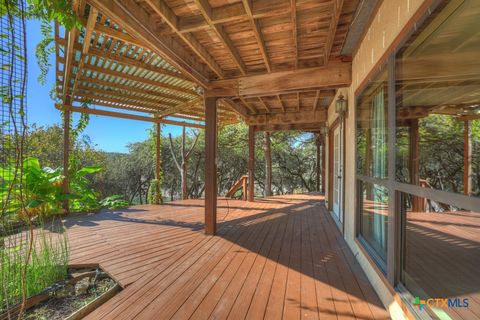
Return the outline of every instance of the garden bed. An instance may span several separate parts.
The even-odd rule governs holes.
[[[68,276],[67,280],[61,281],[44,290],[44,291],[27,299],[25,312],[22,318],[27,320],[40,319],[58,320],[63,319],[73,320],[81,319],[112,297],[121,290],[121,286],[98,266],[80,268],[69,268]],[[10,318],[17,318],[20,306],[18,305],[10,308]],[[0,320],[9,319],[7,312],[0,314]]]

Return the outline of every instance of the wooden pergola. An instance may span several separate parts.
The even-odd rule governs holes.
[[[372,1],[359,5],[360,1],[326,0],[238,0],[76,0],[73,5],[81,18],[83,29],[66,31],[57,25],[55,30],[57,63],[56,68],[58,82],[57,91],[63,102],[58,108],[64,110],[68,129],[71,111],[146,121],[157,123],[157,140],[160,139],[160,123],[205,128],[205,226],[207,234],[214,234],[216,229],[216,161],[217,127],[244,121],[249,125],[249,197],[253,202],[254,140],[256,131],[297,130],[318,132],[326,125],[327,109],[333,100],[337,88],[350,86],[351,80],[351,56],[378,1]],[[65,133],[65,150],[69,150],[67,129]],[[161,173],[158,158],[156,173]],[[65,169],[68,163],[68,152],[65,157]]]

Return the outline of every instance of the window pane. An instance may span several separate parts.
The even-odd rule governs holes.
[[[396,180],[436,189],[476,196],[480,196],[480,147],[480,37],[478,21],[480,14],[480,1],[449,1],[407,43],[400,51],[396,58],[396,82],[397,98],[396,115],[397,121],[396,146]]]
[[[387,189],[381,186],[361,181],[361,185],[360,226],[360,234],[378,257],[384,262],[386,262],[387,250],[387,235],[388,213],[388,193]]]
[[[480,258],[480,213],[463,210],[454,206],[407,194],[401,194],[401,205],[403,244],[402,282],[413,296],[421,299],[436,298],[460,298],[461,302],[466,297],[470,302],[470,308],[442,308],[443,311],[449,313],[452,318],[469,319],[480,317],[480,309],[474,307],[480,296],[480,278],[479,274]]]
[[[369,85],[359,98],[357,110],[357,146],[358,154],[357,162],[358,174],[383,179],[387,178],[387,138],[388,134],[387,129],[387,109],[388,109],[386,72],[383,72],[378,78]]]

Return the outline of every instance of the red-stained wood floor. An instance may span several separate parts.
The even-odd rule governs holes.
[[[122,291],[88,316],[88,319],[335,319],[389,319],[388,314],[325,208],[322,196],[309,194],[281,196],[249,202],[219,199],[218,232],[217,236],[206,236],[203,232],[204,209],[202,200],[179,201],[158,206],[136,206],[129,209],[68,218],[65,224],[68,229],[71,253],[70,264],[97,263],[124,287]]]

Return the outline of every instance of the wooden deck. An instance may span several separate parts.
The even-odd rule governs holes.
[[[87,317],[91,319],[273,319],[389,319],[388,314],[346,244],[323,204],[323,197],[316,195],[292,195],[270,198],[252,203],[234,200],[219,199],[219,227],[217,236],[206,236],[203,232],[203,200],[178,201],[160,206],[139,206],[117,212],[106,212],[94,215],[71,218],[66,221],[71,245],[71,264],[98,263],[125,287],[123,291]]]

